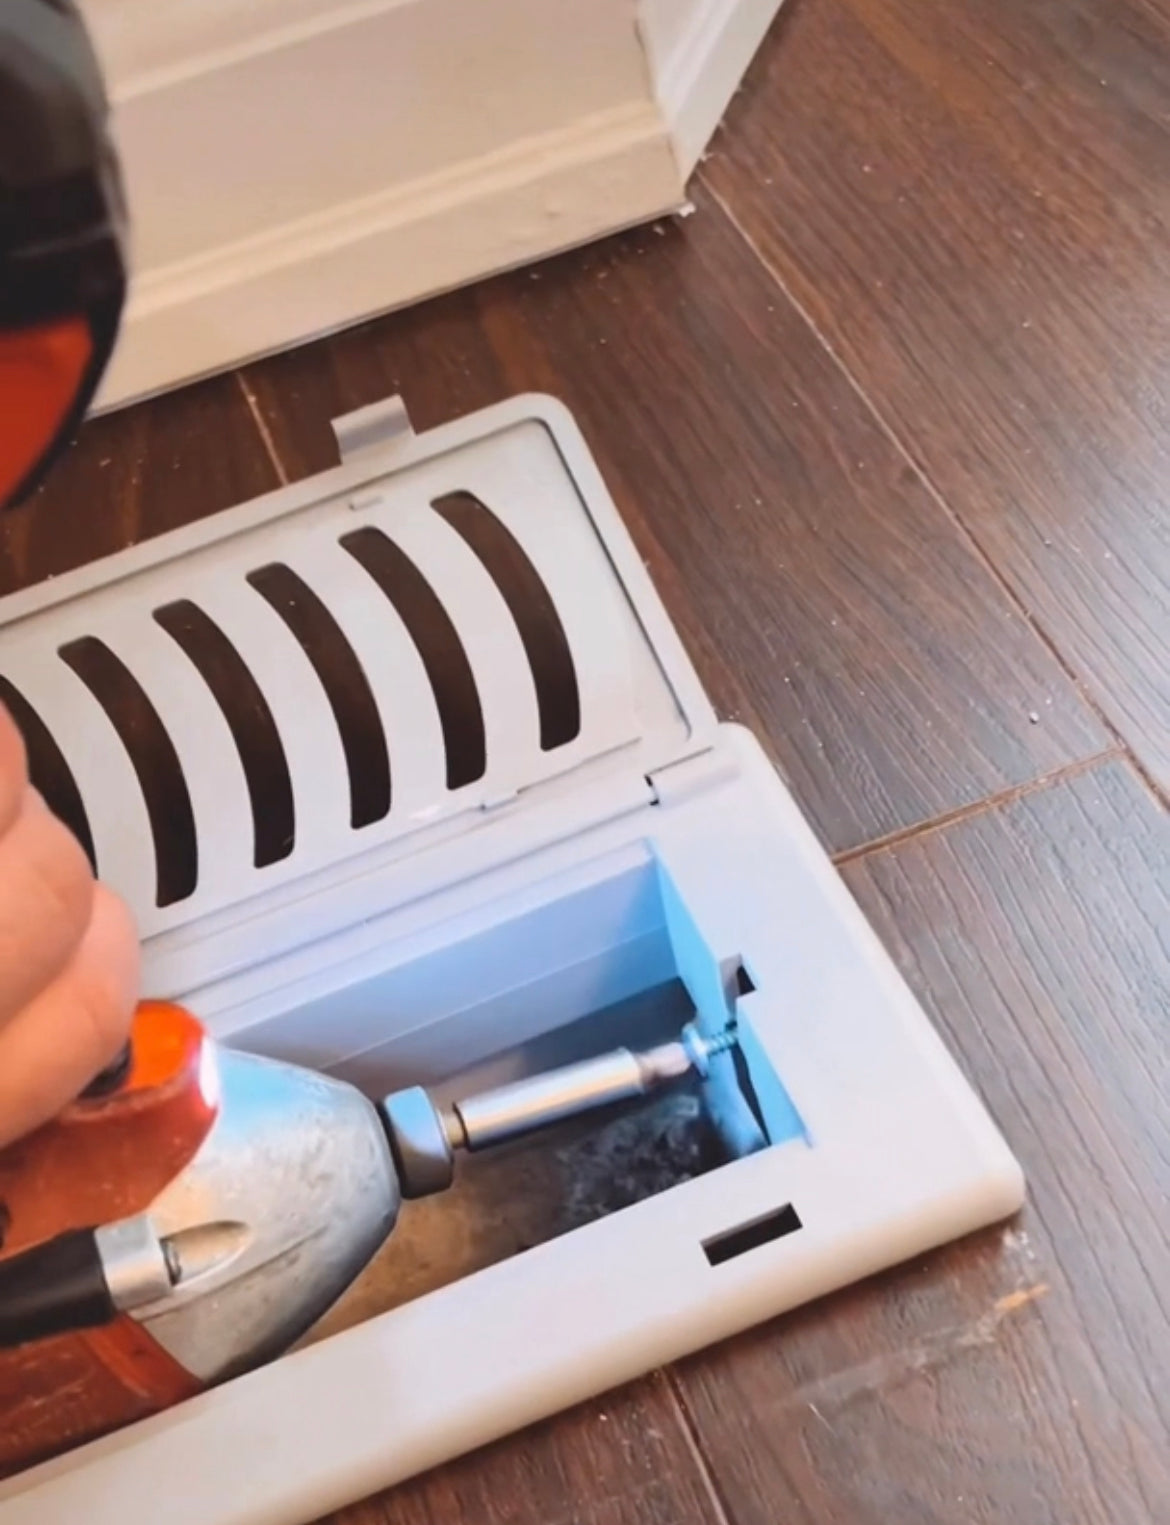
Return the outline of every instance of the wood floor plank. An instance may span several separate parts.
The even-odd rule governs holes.
[[[793,0],[759,58],[701,174],[812,320],[1151,773],[1170,789],[1170,389],[1165,362],[1170,339],[1170,9],[1138,0],[968,0]]]
[[[734,1525],[772,1525],[777,1518],[808,1525],[986,1521],[1001,1525],[1159,1525],[1170,1499],[1170,1107],[1170,1048],[1166,1042],[1170,979],[1170,821],[1126,764],[1113,762],[952,827],[859,858],[846,869],[847,880],[1002,1126],[1029,1177],[1030,1200],[1020,1220],[757,1332],[686,1366],[678,1377],[684,1401]]]
[[[334,461],[328,418],[401,389],[420,428],[526,389],[556,392],[574,411],[718,705],[765,736],[828,844],[844,849],[948,811],[1102,749],[1107,739],[1055,662],[732,227],[709,201],[681,225],[645,230],[446,298],[252,368],[245,377],[286,468],[296,477]]]
[[[0,520],[0,595],[91,562],[130,544],[208,515],[271,489],[279,483],[254,419],[234,377],[218,378],[87,423],[76,442],[60,459],[41,489],[26,503]]]
[[[572,1412],[524,1434],[523,1441],[502,1443],[332,1517],[329,1525],[525,1525],[721,1525],[719,1514],[663,1379],[655,1378],[617,1395],[608,1403]]]

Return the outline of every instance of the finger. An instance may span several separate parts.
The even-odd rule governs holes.
[[[0,840],[0,1027],[60,974],[72,956],[89,923],[96,889],[90,865],[72,834],[49,812],[35,792],[26,791],[24,805],[11,828]]]
[[[136,929],[128,911],[106,888],[98,886],[94,897],[92,917],[71,961],[57,979],[0,1031],[0,1147],[54,1117],[84,1090],[97,1073],[112,1061],[127,1038],[138,998],[139,952]]]
[[[28,780],[26,751],[21,734],[7,711],[0,705],[0,837],[8,831],[20,812]]]

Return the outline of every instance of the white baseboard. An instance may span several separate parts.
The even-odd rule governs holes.
[[[322,214],[182,263],[148,272],[137,284],[127,310],[122,339],[97,402],[102,411],[328,333],[500,271],[515,268],[675,210],[686,199],[669,138],[656,111],[643,105],[592,119],[355,203],[327,208]]]
[[[781,0],[557,0],[291,0],[266,0],[255,14],[239,0],[216,0],[197,12],[167,13],[151,0],[85,0],[102,31],[142,252],[119,346],[97,401],[100,410],[116,407],[666,214],[685,203],[686,182]]]
[[[669,126],[682,175],[689,177],[718,126],[753,57],[781,7],[782,0],[692,0],[680,7],[679,0],[643,0],[640,24],[653,76],[655,92]]]

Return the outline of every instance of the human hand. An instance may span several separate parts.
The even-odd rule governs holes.
[[[95,881],[87,859],[71,833],[54,817],[29,782],[23,742],[10,717],[0,708],[0,1147],[46,1122],[77,1097],[126,1042],[138,995],[139,967],[138,935],[129,912],[115,895]]]

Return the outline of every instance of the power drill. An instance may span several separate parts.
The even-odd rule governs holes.
[[[148,1415],[278,1355],[299,1339],[350,1285],[393,1229],[402,1200],[441,1191],[452,1182],[455,1151],[484,1148],[698,1074],[732,1038],[687,1027],[676,1040],[638,1054],[622,1049],[440,1108],[419,1088],[408,1088],[376,1103],[339,1080],[217,1046],[196,1018],[173,1003],[146,1001],[136,1015],[129,1047],[60,1118],[0,1154],[0,1478]],[[36,487],[85,417],[116,342],[127,288],[124,198],[100,69],[73,0],[3,0],[0,26],[0,505],[17,503]],[[35,780],[53,806],[49,781]]]

